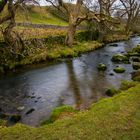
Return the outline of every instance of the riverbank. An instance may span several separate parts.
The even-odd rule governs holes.
[[[76,35],[76,40],[75,44],[71,47],[66,46],[63,44],[65,36],[52,36],[45,39],[32,39],[31,42],[26,41],[28,42],[26,43],[31,45],[26,48],[24,48],[23,54],[16,56],[13,54],[11,54],[10,49],[7,47],[1,47],[0,50],[0,58],[1,64],[0,69],[0,73],[7,73],[7,72],[12,70],[14,71],[26,65],[29,65],[39,63],[46,61],[47,64],[47,61],[58,60],[65,58],[74,57],[76,57],[83,53],[95,50],[101,48],[103,45],[104,44],[97,41],[94,41],[86,40],[88,37],[88,33],[80,32]],[[104,42],[112,42],[124,40],[128,40],[128,37],[124,35],[110,35],[105,38]],[[32,44],[36,44],[35,46]]]
[[[19,139],[17,140],[25,139],[29,139],[29,137],[33,140],[38,139],[42,140],[45,139],[49,140],[58,139],[71,139],[75,140],[80,139],[98,139],[102,140],[115,139],[128,139],[135,140],[139,138],[140,136],[140,100],[139,102],[140,94],[140,85],[139,82],[136,86],[129,89],[125,91],[123,91],[119,94],[111,98],[103,99],[97,103],[93,104],[89,110],[77,113],[75,115],[68,117],[68,116],[62,120],[58,120],[52,124],[50,125],[45,125],[41,127],[37,128],[33,128],[25,125],[19,124],[14,125],[16,126],[8,127],[0,127],[0,139],[3,140],[12,140]]]

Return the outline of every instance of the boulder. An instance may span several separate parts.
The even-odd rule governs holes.
[[[135,62],[140,62],[140,57],[132,57],[132,61]]]
[[[137,70],[140,69],[140,62],[134,62],[132,63],[133,69]]]
[[[105,64],[101,63],[99,65],[98,63],[97,69],[100,71],[104,71],[108,68],[107,67]]]
[[[124,73],[125,71],[126,70],[122,67],[118,67],[114,68],[114,71],[117,73]]]
[[[115,54],[112,58],[111,60],[114,62],[118,62],[129,63],[129,57],[125,56],[127,55],[119,54]]]

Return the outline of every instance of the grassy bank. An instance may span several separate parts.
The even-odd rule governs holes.
[[[37,128],[34,128],[20,124],[18,124],[12,127],[1,127],[0,130],[0,139],[3,140],[16,140],[14,139],[21,140],[28,140],[29,138],[33,140],[37,139],[42,140],[54,140],[58,139],[63,140],[79,140],[77,139],[84,140],[93,140],[91,139],[100,140],[107,140],[111,139],[118,140],[135,140],[139,139],[140,135],[140,84],[137,84],[136,86],[124,91],[117,95],[111,98],[105,99],[103,99],[97,103],[93,104],[91,108],[89,110],[77,113],[72,117],[67,117],[57,121],[50,125],[45,125],[41,127]]]
[[[33,30],[31,29],[27,32],[25,32],[29,35],[25,36],[30,40],[29,41],[27,46],[23,51],[23,55],[22,52],[20,57],[15,55],[10,52],[10,48],[6,47],[0,47],[0,63],[1,63],[0,67],[0,71],[2,74],[5,70],[6,71],[13,69],[17,67],[31,64],[38,63],[42,61],[55,60],[61,59],[69,57],[75,57],[79,56],[79,54],[95,50],[102,47],[102,43],[97,42],[99,41],[90,41],[89,38],[89,33],[87,32],[78,31],[75,37],[75,42],[73,46],[71,47],[65,46],[63,43],[65,39],[65,31],[63,30],[60,31],[56,29],[56,32],[53,33],[53,30],[49,29],[51,30],[44,32],[45,29],[41,32],[37,39],[33,39],[35,38],[37,34],[33,34],[35,36],[33,37],[32,35],[27,33]],[[129,38],[123,35],[114,35],[115,36],[109,35],[106,38],[107,42],[111,42],[123,40],[127,40]],[[93,35],[93,40],[96,38],[96,35],[97,34]],[[50,34],[48,35],[50,36],[45,37],[46,33]],[[44,37],[45,38],[41,39],[43,35]],[[53,34],[57,32],[57,34],[55,35]],[[39,31],[42,29],[38,29]],[[28,38],[33,38],[31,39]],[[43,47],[42,45],[43,42]]]
[[[12,69],[18,66],[22,66],[31,64],[38,63],[42,61],[52,60],[56,60],[68,57],[76,57],[80,54],[86,52],[94,50],[102,47],[102,44],[96,41],[89,41],[91,42],[87,42],[77,43],[77,44],[70,47],[64,45],[56,44],[55,46],[47,47],[39,47],[35,49],[34,47],[29,47],[27,51],[30,52],[27,56],[23,58],[19,61],[15,59],[12,58],[12,56],[10,56],[10,51],[8,54],[8,50],[4,49],[5,50],[1,50],[1,61],[3,60],[4,65],[7,69],[8,70]],[[3,70],[3,67],[1,65],[0,69],[2,73]]]

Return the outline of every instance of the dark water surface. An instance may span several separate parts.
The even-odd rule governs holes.
[[[118,47],[115,47],[107,45],[103,48],[87,54],[83,54],[81,57],[73,59],[72,60],[40,68],[33,69],[16,75],[10,76],[6,76],[0,79],[0,108],[6,113],[17,113],[17,107],[24,107],[24,110],[20,112],[22,116],[21,122],[29,125],[36,126],[43,120],[49,117],[51,112],[55,107],[63,105],[71,105],[79,109],[82,109],[87,107],[101,98],[105,97],[105,89],[112,87],[118,88],[122,80],[127,80],[131,79],[131,74],[130,74],[133,70],[130,64],[116,64],[111,62],[111,58],[113,54],[120,53],[124,53],[129,50],[133,47],[140,43],[140,37],[135,37],[126,42],[118,42]],[[117,74],[112,71],[117,66],[123,66],[126,70],[126,72],[122,74]],[[99,72],[96,67],[97,67],[98,63],[105,63],[108,69],[104,72]],[[32,108],[36,110],[27,115],[26,112]],[[109,74],[111,73],[115,74],[112,76]]]

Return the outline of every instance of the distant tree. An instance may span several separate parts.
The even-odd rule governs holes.
[[[137,21],[140,13],[140,1],[138,0],[120,0],[121,4],[122,4],[121,7],[120,7],[123,12],[122,16],[126,19],[126,23],[125,30],[126,34],[129,34],[133,27]]]

